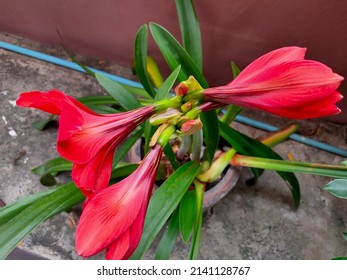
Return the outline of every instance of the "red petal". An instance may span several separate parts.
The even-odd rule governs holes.
[[[67,99],[67,96],[63,93],[57,90],[51,90],[47,92],[34,91],[22,93],[19,97],[16,102],[17,106],[25,107],[29,107],[39,109],[52,114],[59,115],[61,112],[61,105],[63,101]]]
[[[142,232],[143,221],[138,226],[138,216],[143,220],[149,199],[154,182],[162,151],[161,146],[155,146],[148,154],[137,169],[129,176],[123,180],[101,191],[92,197],[84,209],[79,222],[76,233],[76,247],[78,254],[87,257],[96,254],[114,242],[119,238],[134,225],[134,234],[139,236],[139,226]],[[134,238],[132,232],[131,236]]]
[[[129,248],[130,244],[130,235],[131,233],[129,228],[128,230],[123,233],[118,239],[110,244],[107,248],[106,254],[105,257],[107,260],[122,260],[126,254]]]
[[[74,164],[72,171],[72,178],[76,184],[87,197],[91,197],[95,194],[107,187],[110,179],[112,168],[112,164],[114,152],[114,149],[106,147],[104,147],[95,157],[88,162],[84,164]]]
[[[251,63],[239,74],[235,80],[240,83],[247,81],[253,77],[258,75],[262,72],[266,72],[268,68],[287,62],[301,60],[303,60],[306,52],[306,48],[292,47],[282,47],[284,48],[277,49],[266,54],[260,57]]]

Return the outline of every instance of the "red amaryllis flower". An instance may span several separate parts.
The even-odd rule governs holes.
[[[330,68],[323,64],[316,61],[308,60],[303,59],[307,49],[296,47],[285,47],[273,51],[264,55],[253,62],[249,65],[232,81],[224,86],[209,88],[202,92],[205,99],[226,104],[230,104],[262,110],[285,117],[302,119],[326,116],[339,113],[340,109],[334,104],[343,98],[337,89],[343,79],[344,78],[332,72]]]
[[[56,90],[52,90],[48,92],[30,92],[21,94],[17,102],[17,106],[37,108],[51,113],[60,115],[57,142],[57,150],[61,156],[73,162],[72,177],[76,184],[83,192],[86,196],[90,197],[95,193],[107,187],[110,177],[112,166],[112,162],[115,149],[136,127],[153,113],[154,108],[151,106],[144,107],[131,111],[122,113],[101,115],[94,112],[73,98],[62,93]]]
[[[101,191],[94,196],[87,202],[80,218],[76,233],[76,249],[78,254],[84,257],[89,257],[107,248],[106,259],[125,259],[129,258],[136,248],[141,238],[144,222],[146,212],[163,149],[159,144],[153,147],[133,173],[121,181]]]

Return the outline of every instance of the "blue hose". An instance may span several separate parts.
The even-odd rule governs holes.
[[[81,72],[86,73],[86,71],[76,63],[66,60],[49,55],[35,51],[25,48],[4,42],[0,41],[0,48],[8,50],[38,59],[71,69],[77,71]],[[122,77],[116,76],[111,74],[94,68],[89,68],[94,72],[102,74],[113,80],[114,80],[125,85],[141,88],[143,87],[140,83],[126,79]]]
[[[1,48],[21,54],[38,59],[81,72],[86,73],[86,71],[78,65],[76,63],[52,56],[35,51],[15,45],[0,41],[0,48]],[[342,149],[325,143],[302,136],[298,134],[291,134],[290,139],[331,153],[336,154],[343,157],[347,157],[347,150]],[[257,128],[271,132],[279,129],[274,126],[255,120],[249,118],[241,115],[238,115],[235,120],[238,122]],[[94,68],[89,68],[94,72],[103,74],[109,78],[125,85],[141,88],[143,87],[140,83],[129,80]]]

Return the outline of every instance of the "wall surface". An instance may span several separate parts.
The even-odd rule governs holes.
[[[341,75],[347,77],[346,47],[347,43],[347,1],[339,0],[298,0],[284,1],[262,0],[219,0],[215,1],[199,0],[195,1],[196,12],[200,21],[202,33],[204,58],[204,74],[211,85],[223,85],[231,79],[230,60],[234,61],[242,68],[259,56],[278,47],[295,45],[307,48],[307,58],[321,61],[328,65]],[[0,31],[20,35],[24,37],[51,44],[64,44],[75,52],[113,61],[125,66],[130,66],[133,54],[133,43],[136,32],[141,25],[153,21],[164,26],[179,38],[179,29],[174,1],[150,0],[130,0],[126,1],[110,0],[89,1],[79,0],[66,1],[62,0],[49,1],[45,0],[0,0]],[[339,104],[344,113],[329,119],[340,122],[347,122],[347,103],[345,99]],[[148,52],[164,65],[160,53],[151,40]],[[340,88],[343,94],[347,94],[347,85],[345,81]]]

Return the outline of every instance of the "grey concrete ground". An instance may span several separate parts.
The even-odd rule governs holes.
[[[336,198],[320,188],[332,179],[312,175],[296,174],[301,183],[302,199],[300,208],[296,211],[292,207],[291,195],[286,185],[274,172],[266,171],[255,186],[246,186],[245,180],[248,176],[247,170],[243,170],[242,176],[237,185],[221,202],[204,216],[200,259],[328,259],[336,256],[347,255],[347,242],[343,239],[342,232],[347,230],[347,201]],[[45,161],[57,156],[55,149],[56,128],[52,127],[42,132],[36,130],[31,127],[32,121],[48,115],[39,111],[14,107],[14,102],[22,91],[59,89],[75,97],[105,93],[93,79],[83,74],[31,58],[0,49],[0,104],[1,120],[0,149],[1,153],[0,172],[0,199],[7,204],[27,195],[47,189],[40,184],[36,175],[32,174],[30,170]],[[74,233],[78,217],[73,213],[62,213],[43,224],[17,246],[48,259],[80,259],[74,249]],[[301,133],[343,148],[347,148],[345,126],[323,122],[300,121]],[[274,149],[285,158],[290,150],[296,160],[305,162],[340,163],[344,158],[289,140]],[[64,55],[59,50],[0,34],[0,40],[20,44],[56,55]],[[280,126],[289,122],[286,120],[265,114],[246,111],[246,115]],[[188,255],[188,248],[179,242],[173,253],[172,259],[185,259]],[[108,71],[132,78],[130,70],[107,64],[102,66]],[[264,132],[237,123],[239,130],[252,136],[258,136]],[[62,182],[67,178],[63,176],[57,178]],[[152,251],[145,257],[152,258]]]

